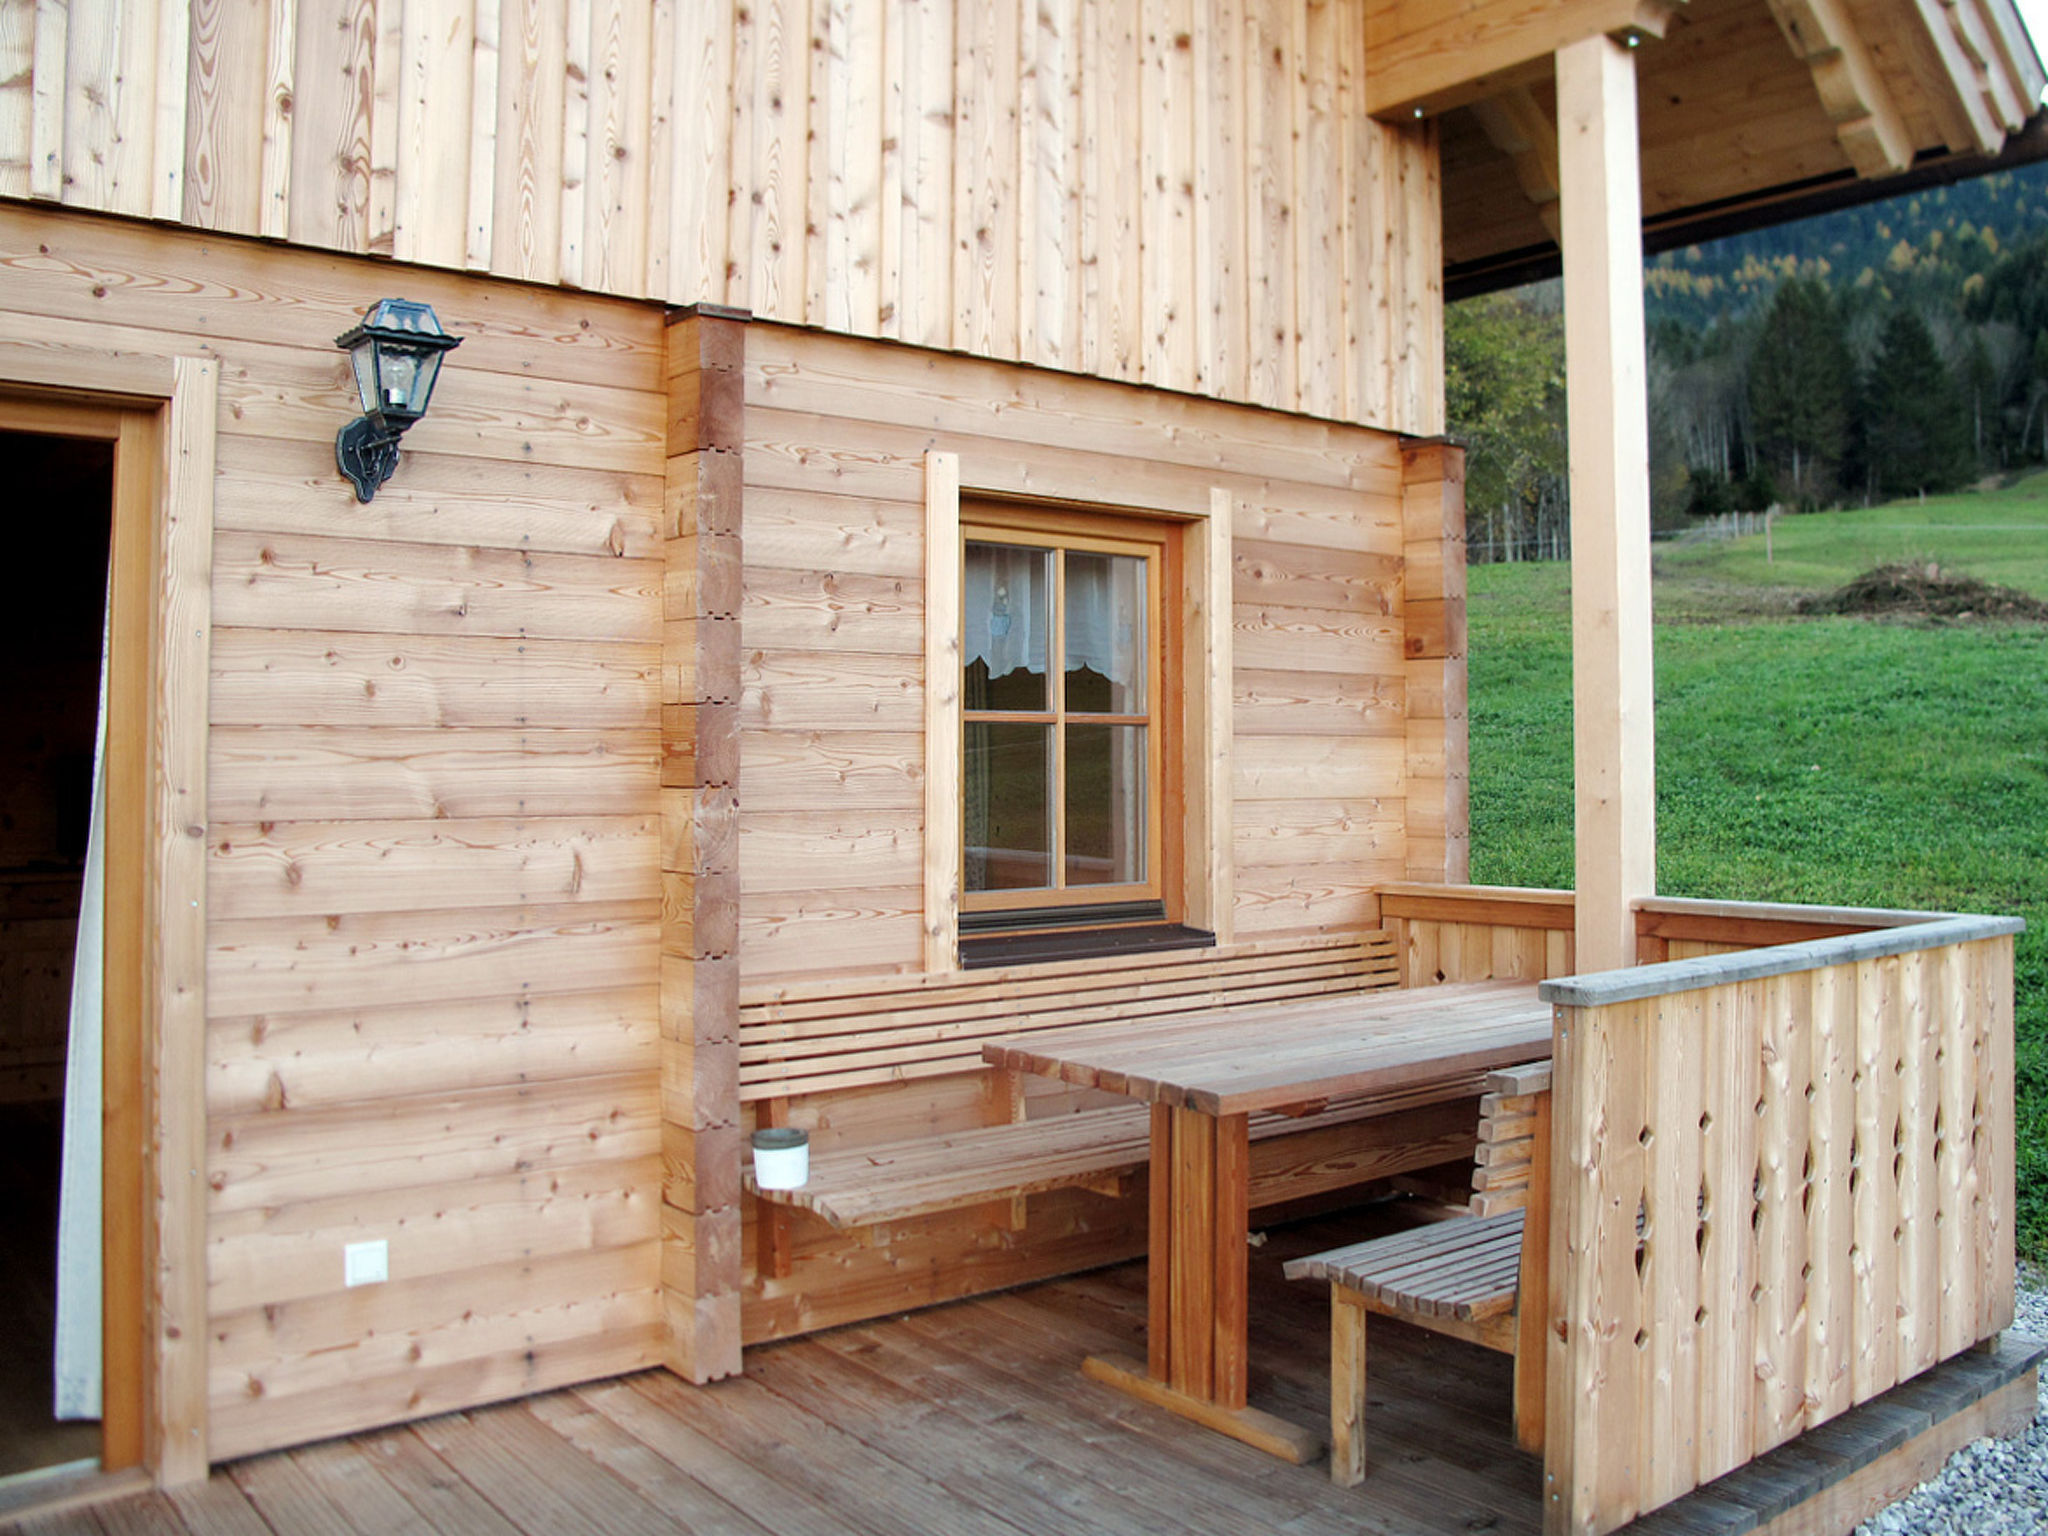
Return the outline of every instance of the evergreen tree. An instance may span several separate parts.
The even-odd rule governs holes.
[[[1833,497],[1848,441],[1853,370],[1841,317],[1826,284],[1817,278],[1792,277],[1779,286],[1750,360],[1748,395],[1752,432],[1761,460],[1781,488],[1799,505],[1808,506]]]
[[[1872,363],[1865,395],[1864,438],[1869,470],[1879,493],[1890,496],[1951,489],[1967,480],[1971,464],[1969,418],[1965,404],[1924,320],[1913,309],[1901,307],[1888,316]]]

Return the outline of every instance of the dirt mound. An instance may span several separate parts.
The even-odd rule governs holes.
[[[1938,564],[1913,562],[1881,566],[1858,577],[1834,593],[1807,599],[1799,605],[1804,613],[1953,620],[1977,619],[2048,623],[2048,603],[2019,590],[1987,584],[1974,578],[1944,571]]]

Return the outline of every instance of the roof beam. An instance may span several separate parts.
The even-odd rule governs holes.
[[[1837,139],[1860,176],[1871,177],[1904,171],[1912,162],[1915,148],[1907,122],[1842,0],[1768,0],[1769,7],[1796,56],[1808,64],[1825,111],[1836,126]]]
[[[1997,46],[1978,0],[1942,0],[1950,14],[1965,54],[1974,66],[1978,80],[1996,115],[2007,131],[2016,130],[2025,122],[2034,103],[2022,100],[2016,83],[2008,75],[2005,58]]]
[[[1526,0],[1369,0],[1366,16],[1366,100],[1373,115],[1381,118],[1425,116],[1481,100],[1549,73],[1551,57],[1563,46],[1603,34],[1631,39],[1658,38],[1685,0],[1564,0],[1533,6]]]
[[[1968,138],[1959,143],[1952,126],[1943,129],[1950,150],[1962,152],[1974,149],[1985,154],[1996,154],[2002,145],[2005,132],[1987,102],[1975,69],[1955,32],[1945,0],[1911,0],[1920,25],[1902,17],[1900,32],[1906,38],[1909,58],[1924,87],[1941,103],[1944,123],[1957,113],[1968,127]]]
[[[1518,87],[1497,96],[1472,103],[1470,109],[1492,145],[1510,158],[1523,193],[1534,206],[1553,241],[1561,241],[1559,206],[1560,195],[1557,130],[1550,117],[1527,87]]]
[[[2039,102],[2048,86],[2048,77],[2033,40],[2029,36],[2012,0],[1984,0],[1984,12],[1998,44],[2000,54],[2022,100],[2029,103]]]

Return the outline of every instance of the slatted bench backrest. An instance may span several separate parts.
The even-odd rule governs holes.
[[[740,1098],[757,1101],[979,1070],[983,1041],[1021,1033],[1248,1004],[1398,986],[1398,961],[1390,934],[1377,930],[1360,934],[1277,940],[1003,969],[873,977],[745,990],[740,1005]]]

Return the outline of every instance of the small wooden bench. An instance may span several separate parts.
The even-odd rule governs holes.
[[[1287,1262],[1287,1278],[1330,1281],[1332,1297],[1331,1477],[1341,1485],[1355,1485],[1365,1474],[1366,1314],[1377,1313],[1515,1356],[1514,1409],[1518,1443],[1540,1452],[1543,1434],[1544,1352],[1542,1333],[1547,1282],[1550,1062],[1490,1073],[1477,1131],[1472,1216],[1426,1225]]]
[[[741,998],[740,1091],[763,1123],[786,1123],[799,1096],[964,1072],[984,1072],[982,1042],[1030,1032],[1395,987],[1399,979],[1390,936],[1376,931],[999,970],[881,977],[759,990]],[[1028,1118],[1022,1082],[1012,1074],[990,1074],[990,1124],[883,1143],[813,1147],[809,1182],[800,1190],[763,1192],[747,1185],[771,1209],[806,1209],[837,1227],[861,1229],[996,1201],[1020,1202],[1024,1196],[1065,1187],[1121,1194],[1149,1159],[1149,1117],[1144,1107],[1127,1104]],[[1450,1089],[1334,1104],[1300,1117],[1262,1116],[1254,1119],[1254,1191],[1266,1203],[1471,1157],[1471,1103],[1482,1089],[1485,1073]],[[1385,1120],[1385,1137],[1344,1130],[1366,1120]]]

